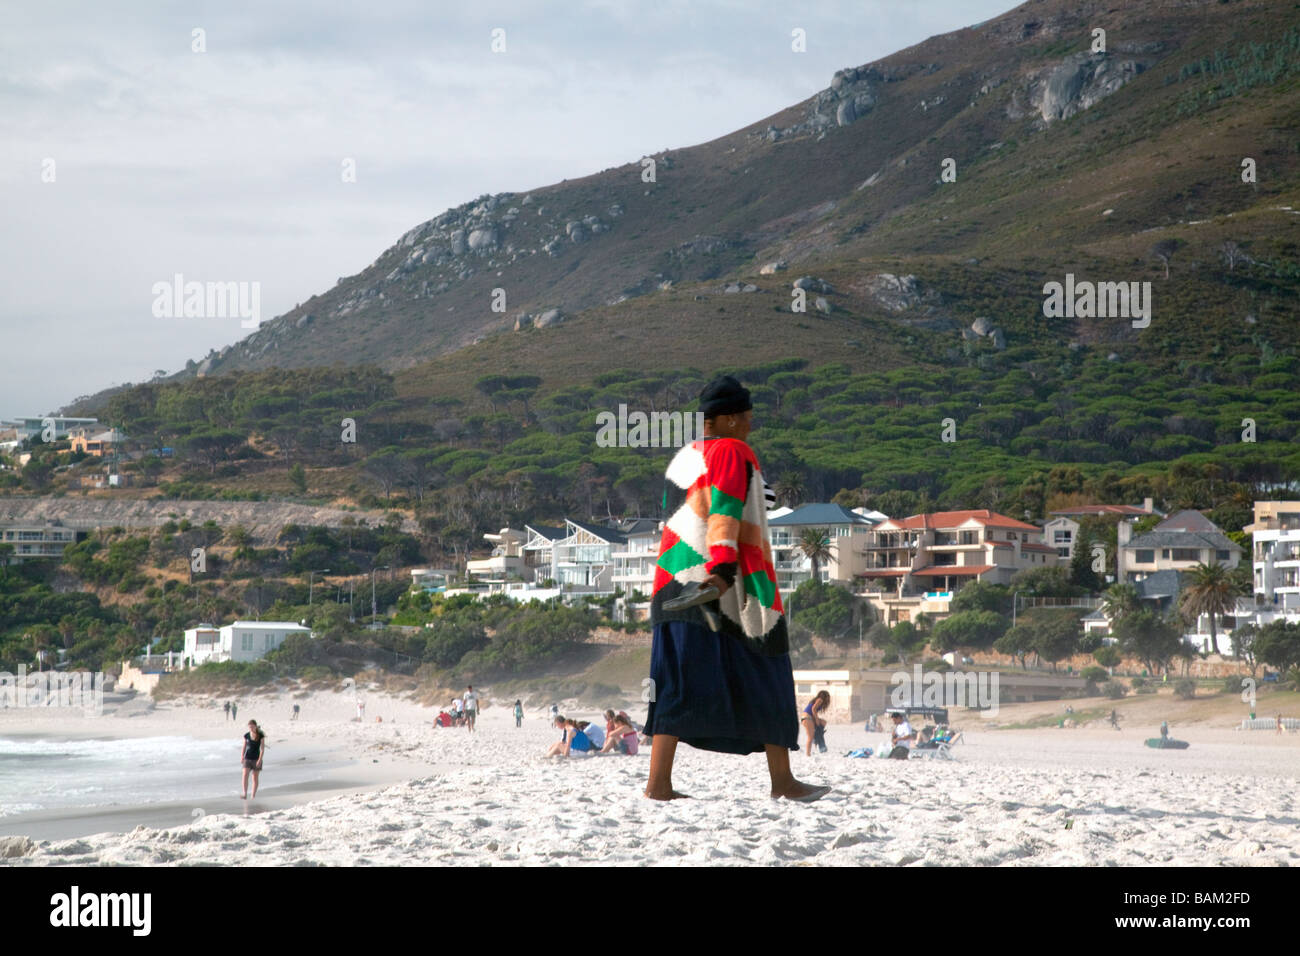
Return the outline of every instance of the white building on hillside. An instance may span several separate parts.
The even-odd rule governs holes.
[[[229,661],[244,662],[261,659],[269,651],[280,646],[290,634],[303,634],[312,637],[310,628],[291,622],[255,621],[237,621],[219,628],[205,624],[185,630],[185,659],[194,667],[204,663]]]
[[[496,533],[487,533],[483,537],[493,545],[491,555],[486,558],[468,560],[466,566],[466,577],[492,585],[498,585],[500,590],[508,582],[533,582],[535,568],[528,566],[523,548],[529,541],[529,532],[511,529],[507,527]]]
[[[635,591],[648,598],[652,592],[659,549],[662,536],[662,522],[651,519],[638,519],[621,528],[626,543],[621,546],[615,546],[609,555],[614,565],[612,579],[614,586],[630,596]]]
[[[98,418],[81,418],[50,415],[48,416],[25,416],[6,421],[0,421],[0,427],[13,428],[19,441],[24,441],[43,434],[47,428],[51,429],[53,440],[57,441],[66,438],[71,430],[78,427],[92,427],[98,425]]]
[[[1254,505],[1254,522],[1243,529],[1252,534],[1253,599],[1244,599],[1238,602],[1238,620],[1243,623],[1249,621],[1259,627],[1280,619],[1295,622],[1300,621],[1300,501],[1256,501]]]
[[[1129,520],[1121,520],[1117,526],[1117,581],[1133,584],[1159,571],[1169,570],[1186,571],[1200,563],[1207,564],[1220,563],[1230,568],[1237,567],[1244,551],[1200,512],[1185,508],[1163,520],[1149,531],[1137,537],[1132,537],[1133,526]]]
[[[830,558],[820,563],[819,578],[824,584],[833,581],[853,584],[867,567],[865,557],[869,531],[880,521],[833,503],[809,503],[774,517],[769,513],[768,522],[773,563],[776,572],[778,587],[783,595],[789,594],[812,576],[812,562],[800,547],[802,533],[816,528],[825,533]]]

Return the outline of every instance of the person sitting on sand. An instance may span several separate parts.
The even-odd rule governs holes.
[[[574,719],[569,721],[570,727],[570,732],[568,736],[566,752],[569,756],[593,754],[599,749],[591,735],[593,728],[600,730],[592,723]]]
[[[248,722],[249,731],[244,735],[244,742],[241,756],[242,776],[242,789],[241,798],[245,799],[249,798],[249,777],[252,776],[252,797],[255,798],[259,782],[259,776],[262,769],[264,753],[266,749],[265,734],[254,719]]]
[[[893,759],[908,759],[910,755],[910,748],[915,735],[904,714],[896,712],[890,715],[894,723],[891,739],[892,748],[889,757]]]
[[[566,718],[562,715],[556,715],[553,720],[553,726],[561,730],[561,738],[548,749],[547,756],[565,756],[569,754],[572,741],[576,734],[580,733],[581,729],[577,722]],[[589,742],[584,735],[584,741]]]
[[[598,751],[603,747],[606,741],[607,733],[605,727],[593,721],[580,725],[583,731],[593,745],[593,749]]]
[[[627,755],[634,755],[638,753],[639,739],[639,733],[628,718],[620,714],[613,717],[603,747],[599,750],[601,754],[615,752]]]

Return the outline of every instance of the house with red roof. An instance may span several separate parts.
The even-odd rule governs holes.
[[[947,614],[952,596],[973,579],[1006,585],[1017,572],[1027,569],[1058,566],[1061,562],[1056,548],[1043,541],[1043,528],[987,509],[924,513],[880,522],[870,530],[865,550],[865,569],[858,577],[877,589],[867,595],[886,625],[912,619],[918,613]]]

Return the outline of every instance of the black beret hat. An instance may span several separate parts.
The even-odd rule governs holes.
[[[706,417],[711,418],[720,415],[741,413],[752,408],[749,391],[730,375],[722,375],[710,382],[700,393],[700,410]]]

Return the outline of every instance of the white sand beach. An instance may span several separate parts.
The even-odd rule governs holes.
[[[1300,816],[1296,793],[1300,770],[1300,736],[1190,727],[1179,734],[1193,745],[1183,752],[1145,749],[1138,730],[986,730],[973,718],[953,761],[856,759],[841,755],[853,747],[880,743],[857,727],[831,726],[826,755],[793,757],[798,776],[835,787],[831,795],[810,806],[769,799],[764,758],[724,756],[679,747],[674,784],[693,799],[658,804],[642,797],[649,754],[561,759],[541,756],[555,736],[544,713],[531,713],[517,730],[506,706],[489,706],[476,731],[432,728],[430,710],[372,693],[363,725],[346,695],[318,693],[302,700],[303,719],[289,722],[290,697],[244,703],[239,714],[262,720],[270,733],[263,796],[246,813],[231,774],[231,800],[164,827],[127,826],[110,816],[104,832],[64,839],[0,838],[6,865],[486,865],[677,864],[772,865],[1185,865],[1286,866],[1300,864]],[[12,711],[0,718],[0,733],[237,735],[217,707],[163,703],[147,716],[43,719]],[[349,764],[328,774],[342,794],[324,798],[310,787],[275,797],[276,754],[293,745],[322,747]],[[1,821],[0,834],[22,834],[21,817]]]

